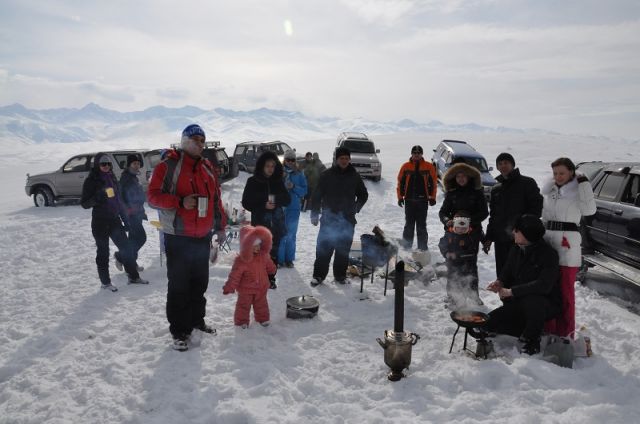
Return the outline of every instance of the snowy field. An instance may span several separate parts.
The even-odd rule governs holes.
[[[448,352],[455,326],[444,306],[445,282],[439,279],[428,284],[413,280],[406,289],[405,329],[420,334],[406,378],[394,383],[387,381],[382,349],[374,340],[393,327],[393,291],[383,297],[383,281],[365,282],[366,300],[360,300],[359,279],[344,287],[330,283],[314,288],[309,287],[318,228],[311,226],[307,215],[302,215],[298,235],[298,256],[295,269],[280,269],[277,290],[268,292],[273,326],[266,328],[253,324],[246,331],[233,326],[234,297],[221,294],[234,254],[225,254],[211,270],[206,321],[218,329],[218,336],[194,334],[192,348],[183,354],[172,350],[165,314],[166,269],[160,265],[158,239],[155,230],[145,222],[149,240],[140,252],[149,286],[126,286],[126,277],[112,266],[112,277],[119,290],[116,294],[100,289],[95,263],[95,247],[90,228],[91,211],[75,205],[36,209],[24,192],[25,174],[54,170],[73,154],[113,148],[160,147],[157,143],[45,144],[6,149],[0,159],[0,176],[4,184],[0,201],[0,288],[0,423],[415,423],[419,422],[490,423],[634,423],[640,415],[640,316],[630,311],[627,304],[600,295],[586,287],[576,286],[577,324],[588,329],[595,356],[575,361],[574,369],[560,368],[537,357],[519,356],[514,344],[502,341],[499,358],[479,362],[458,351]],[[394,177],[415,143],[423,146],[427,160],[441,138],[467,139],[495,166],[494,159],[501,150],[511,152],[523,174],[535,177],[539,184],[550,175],[549,163],[558,156],[568,156],[575,160],[637,160],[640,143],[573,136],[552,136],[535,134],[451,133],[374,137],[384,169],[381,183],[366,182],[371,197],[358,217],[356,236],[369,232],[378,223],[391,237],[400,237],[404,212],[396,205]],[[311,320],[298,321],[285,318],[285,299],[302,294],[313,294],[321,303],[319,315]],[[429,244],[434,260],[440,260],[436,245],[443,232],[436,215],[443,196],[439,193],[437,206],[430,209],[428,220]],[[334,139],[292,143],[299,153],[318,151],[322,159],[329,160]],[[238,208],[247,173],[223,186],[225,201]],[[481,288],[494,278],[493,255],[480,254],[479,265]],[[480,291],[488,309],[500,304],[495,294]]]

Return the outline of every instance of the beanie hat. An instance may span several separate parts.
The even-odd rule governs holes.
[[[291,150],[287,150],[284,154],[284,159],[291,159],[295,160],[296,159],[296,155],[295,151]]]
[[[423,149],[420,145],[416,145],[411,148],[411,152],[412,154],[416,153],[423,154]]]
[[[206,139],[205,133],[201,127],[199,125],[195,124],[190,124],[192,125],[188,125],[183,131],[182,134],[182,138],[189,138],[195,135],[199,135],[205,138]]]
[[[501,161],[507,161],[511,162],[512,166],[515,167],[515,161],[514,157],[511,154],[504,152],[498,155],[496,159],[496,164]]]
[[[335,151],[335,158],[337,159],[342,156],[346,156],[350,157],[350,150],[344,147],[337,147]]]
[[[113,166],[113,162],[109,155],[105,154],[101,154],[103,155],[100,155],[99,160],[96,161],[97,164],[104,163],[109,163]]]
[[[521,232],[524,237],[531,243],[535,243],[541,241],[545,233],[545,228],[541,220],[537,216],[530,214],[524,214],[517,219],[514,225],[513,229]]]
[[[142,161],[139,155],[135,154],[129,154],[127,157],[126,167],[129,167],[131,164],[132,163],[136,161],[140,162],[141,165],[142,163]]]

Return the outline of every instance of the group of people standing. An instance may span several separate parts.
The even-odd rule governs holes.
[[[531,354],[540,352],[540,339],[543,331],[562,336],[573,337],[575,330],[575,280],[581,261],[581,238],[579,228],[582,217],[592,215],[597,211],[591,185],[585,176],[577,174],[575,164],[569,158],[559,158],[551,163],[552,175],[540,190],[535,180],[520,173],[511,154],[502,152],[495,160],[499,173],[496,186],[492,186],[489,205],[485,199],[480,174],[475,168],[463,162],[452,165],[441,179],[445,194],[439,214],[445,233],[439,243],[440,250],[447,262],[447,295],[452,308],[482,304],[478,291],[477,256],[481,246],[486,254],[494,247],[497,279],[488,285],[486,289],[499,295],[503,305],[490,313],[486,330],[520,337],[524,352]],[[418,176],[420,171],[426,176],[435,174],[434,168],[421,157],[421,146],[413,146],[411,160],[403,165],[398,176],[398,204],[405,207],[406,223],[403,236],[406,245],[411,246],[414,224],[417,229],[419,249],[426,246],[426,213],[419,215],[420,222],[416,222],[413,199],[417,197],[421,203],[418,210],[426,210],[430,198],[423,193],[431,193],[428,179],[413,178],[414,183],[419,180],[422,187],[408,189],[411,176]],[[489,222],[485,233],[481,224],[488,216]]]

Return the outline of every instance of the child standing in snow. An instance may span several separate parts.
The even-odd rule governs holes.
[[[276,267],[270,256],[270,251],[272,247],[272,236],[269,230],[263,226],[247,226],[240,228],[240,253],[235,259],[227,281],[223,288],[223,295],[231,294],[237,290],[238,296],[234,316],[234,324],[243,328],[247,328],[250,321],[250,310],[253,305],[255,320],[265,327],[269,325],[269,308],[267,300],[267,293],[270,286],[269,275],[275,274]]]
[[[447,298],[458,307],[465,306],[467,299],[477,305],[482,305],[478,292],[477,256],[479,248],[478,239],[470,224],[471,219],[468,213],[460,211],[454,215],[453,224],[439,241],[439,248],[446,260],[447,270]]]

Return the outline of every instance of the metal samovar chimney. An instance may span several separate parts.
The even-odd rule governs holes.
[[[394,331],[386,330],[385,333],[384,341],[379,338],[377,340],[380,345],[384,350],[384,362],[391,370],[387,378],[392,381],[397,381],[405,376],[402,371],[410,366],[411,358],[411,350],[413,345],[415,345],[420,337],[414,333],[409,333],[404,331],[404,261],[399,261],[395,268],[395,276],[394,283],[395,287],[394,310]]]

